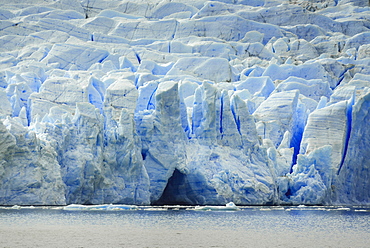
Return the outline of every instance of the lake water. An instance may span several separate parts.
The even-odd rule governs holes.
[[[2,207],[0,211],[0,247],[131,247],[260,247],[370,247],[370,209],[366,208],[312,207],[244,207],[239,211],[195,211],[191,209],[179,208],[155,208],[143,207],[138,210],[114,211],[67,211],[60,208],[30,208],[12,209]]]

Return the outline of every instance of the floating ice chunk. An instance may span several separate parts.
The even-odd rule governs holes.
[[[194,210],[199,211],[236,211],[240,210],[233,202],[229,202],[224,206],[196,206],[194,209]]]
[[[125,205],[111,204],[108,206],[108,210],[110,211],[114,211],[129,210],[138,210],[139,208],[137,206],[133,205]]]
[[[86,205],[76,204],[73,204],[63,207],[63,210],[73,211],[82,210],[86,210],[87,208],[87,206]]]
[[[138,207],[133,205],[118,205],[114,204],[92,205],[84,205],[76,204],[73,204],[63,207],[63,210],[70,211],[110,211],[129,210],[138,210]]]

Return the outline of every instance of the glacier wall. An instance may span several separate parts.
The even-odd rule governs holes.
[[[67,0],[19,1],[0,1],[0,205],[47,205],[119,203],[144,205],[149,204],[224,204],[230,201],[242,205],[305,204],[347,204],[370,205],[370,44],[370,10],[368,1],[360,0],[319,1],[249,0],[192,1],[142,0],[107,1]]]

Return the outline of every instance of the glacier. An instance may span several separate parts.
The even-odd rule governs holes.
[[[20,0],[0,1],[0,205],[71,205],[83,208],[81,204],[182,205],[224,205],[230,202],[241,205],[370,205],[370,9],[368,0],[228,0],[210,1],[192,0],[184,2],[177,0]]]

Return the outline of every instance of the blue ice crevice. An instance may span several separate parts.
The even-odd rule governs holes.
[[[350,100],[346,101],[348,102],[347,109],[347,128],[346,137],[345,139],[343,153],[341,161],[337,171],[337,175],[341,174],[340,173],[340,171],[343,165],[347,154],[349,142],[351,134],[352,128],[352,114],[353,106],[355,103],[355,95],[353,95]]]
[[[305,105],[299,101],[297,104],[298,105],[295,114],[294,112],[294,117],[291,142],[290,143],[290,147],[294,147],[294,151],[292,159],[292,164],[291,171],[292,173],[292,168],[295,163],[296,165],[297,159],[297,157],[300,151],[301,143],[305,126],[306,126],[307,118],[307,114]]]
[[[369,130],[370,116],[369,112],[370,102],[370,95],[368,92],[367,94],[360,96],[352,108],[352,118],[351,131],[348,143],[346,155],[341,164],[341,168],[333,186],[334,191],[332,199],[335,204],[344,202],[348,204],[356,204],[358,205],[367,204],[370,195],[369,191],[370,183],[370,169],[369,160],[370,162],[369,139],[370,135]]]

